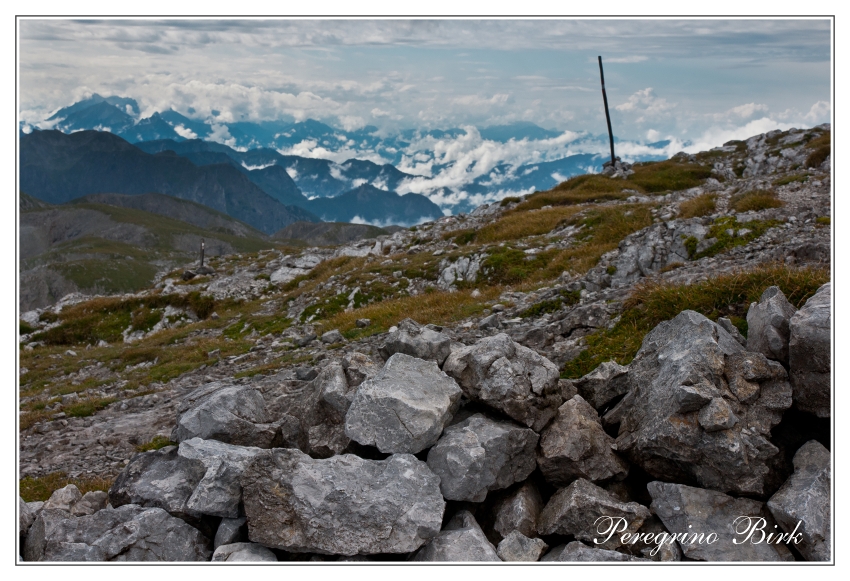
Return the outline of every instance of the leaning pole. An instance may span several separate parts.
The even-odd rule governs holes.
[[[604,80],[604,76],[601,56],[598,56],[601,84],[603,100],[607,124],[609,138],[612,168],[615,164],[615,156],[613,136],[610,117]]]

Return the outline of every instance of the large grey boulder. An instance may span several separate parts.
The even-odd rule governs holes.
[[[506,334],[500,334],[479,340],[474,345],[461,347],[453,351],[444,364],[443,370],[456,379],[466,395],[473,401],[479,401],[505,413],[510,417],[538,432],[554,417],[558,407],[563,401],[558,385],[559,371],[551,362],[530,349],[515,342]]]
[[[608,361],[601,364],[591,372],[573,382],[578,394],[582,396],[586,402],[596,409],[600,409],[616,397],[624,394],[629,390],[628,379],[628,367],[620,365],[613,361]]]
[[[734,498],[720,492],[676,484],[655,481],[648,484],[648,490],[653,499],[651,508],[677,540],[687,558],[705,561],[793,561],[793,555],[784,544],[769,543],[765,541],[758,543],[759,533],[748,536],[748,532],[759,526],[767,533],[775,533],[778,529],[763,503],[744,498]]]
[[[349,389],[355,388],[361,384],[366,380],[376,376],[382,367],[365,354],[358,352],[352,352],[345,355],[340,363],[344,371]]]
[[[548,545],[541,539],[537,538],[528,538],[519,531],[514,530],[500,542],[497,548],[497,554],[502,561],[506,561],[535,562],[539,560],[541,555],[548,549]]]
[[[209,541],[196,529],[159,508],[145,508],[134,505],[128,505],[117,508],[106,508],[88,516],[70,518],[65,511],[54,509],[44,510],[31,528],[25,545],[24,558],[29,561],[207,561],[210,557]]]
[[[90,491],[84,494],[81,499],[74,503],[70,513],[74,516],[86,516],[94,513],[107,507],[109,501],[107,491]]]
[[[650,561],[647,559],[641,558],[611,550],[602,549],[590,547],[578,541],[574,541],[566,545],[561,545],[555,548],[544,556],[540,561],[547,562],[631,562]]]
[[[180,443],[179,449],[172,446],[134,456],[110,488],[109,497],[114,507],[130,504],[162,508],[173,514],[183,517],[197,517],[203,514],[229,518],[238,517],[242,494],[240,479],[243,470],[253,457],[260,452],[260,448],[235,446],[217,441],[194,438]]]
[[[605,490],[584,479],[580,479],[555,493],[543,509],[538,522],[538,533],[542,535],[558,534],[567,535],[574,535],[576,539],[589,542],[601,548],[614,549],[621,545],[621,532],[635,533],[650,516],[650,510],[635,502],[621,502]],[[621,528],[620,523],[624,520],[626,524]],[[618,534],[608,534],[617,529]]]
[[[435,362],[416,358],[397,352],[389,358],[385,365],[375,377],[360,384],[345,419],[345,432],[347,436],[361,444],[375,446],[383,453],[417,453],[434,445],[439,438],[445,426],[459,407],[462,392],[454,380],[441,371]]]
[[[250,540],[266,546],[296,552],[310,552],[345,555],[413,552],[440,531],[445,502],[439,492],[439,480],[423,462],[408,454],[396,454],[383,461],[367,460],[348,454],[326,459],[314,459],[295,449],[275,449],[257,454],[242,476],[244,506],[248,521]]]
[[[414,561],[435,562],[496,562],[501,561],[495,549],[489,541],[472,515],[467,511],[461,511],[446,525],[445,529],[427,543],[414,557]]]
[[[65,511],[70,513],[76,503],[82,499],[82,495],[77,486],[73,484],[68,484],[65,487],[55,490],[44,504],[43,509],[56,509]]]
[[[767,507],[783,531],[793,534],[799,533],[798,542],[794,545],[808,561],[829,561],[831,557],[832,540],[831,535],[831,501],[830,497],[831,473],[830,452],[817,441],[812,440],[803,445],[796,453],[793,460],[794,470],[793,474],[771,498],[767,503]]]
[[[280,432],[280,425],[270,420],[266,413],[263,395],[259,390],[249,386],[231,385],[220,382],[211,382],[191,392],[180,405],[176,425],[171,434],[171,441],[180,442],[198,437],[207,440],[215,440],[236,445],[270,448]]]
[[[823,418],[830,417],[831,401],[830,379],[831,375],[831,282],[821,287],[791,319],[790,324],[789,357],[790,375],[795,406],[801,410],[812,413]]]
[[[19,536],[26,536],[30,528],[37,517],[36,511],[35,511],[19,496]]]
[[[265,393],[267,415],[277,421],[295,421],[297,426],[295,438],[297,445],[288,444],[283,447],[296,447],[317,457],[329,457],[340,453],[349,445],[350,439],[345,435],[344,424],[345,416],[356,392],[356,388],[349,385],[344,366],[338,363],[331,363],[320,370],[315,378],[308,382],[294,381],[282,382]]]
[[[189,461],[201,462],[205,470],[204,475],[197,484],[186,502],[186,506],[191,512],[228,518],[238,518],[242,494],[240,480],[242,473],[254,456],[261,452],[261,448],[236,446],[212,440],[193,439],[181,442],[177,455]]]
[[[770,359],[788,364],[788,346],[790,335],[790,321],[796,311],[795,307],[788,301],[780,289],[775,286],[771,286],[762,293],[759,302],[751,304],[746,317],[748,326],[747,343],[747,350],[761,353]]]
[[[248,541],[247,530],[247,520],[245,516],[234,518],[222,518],[215,535],[213,543],[214,550],[221,546],[236,543]]]
[[[596,412],[579,394],[560,406],[557,417],[544,429],[541,435],[537,459],[537,463],[547,481],[556,486],[565,486],[577,478],[582,478],[592,481],[601,481],[613,478],[622,479],[628,474],[628,465],[611,450],[615,440],[604,431]]]
[[[386,360],[396,353],[402,353],[416,358],[435,361],[441,367],[450,353],[451,339],[446,335],[419,324],[408,317],[399,323],[395,332],[390,333],[384,345],[379,348],[379,354]]]
[[[178,449],[175,445],[135,455],[113,483],[109,491],[109,500],[113,507],[132,505],[161,508],[182,518],[200,516],[186,505],[198,484],[205,477],[206,469],[201,462],[187,459],[178,455]]]
[[[519,488],[500,499],[495,504],[493,510],[494,518],[493,529],[503,538],[508,536],[513,531],[517,531],[528,537],[536,536],[537,523],[543,504],[541,496],[536,486],[531,481],[526,481]]]
[[[255,543],[243,542],[228,544],[217,547],[212,557],[212,562],[277,562],[277,558],[272,551],[267,548]]]
[[[770,430],[781,420],[782,414],[791,404],[791,390],[784,367],[760,354],[747,351],[721,327],[695,311],[683,311],[674,319],[661,323],[645,337],[641,348],[629,367],[630,391],[608,415],[615,414],[620,421],[619,434],[615,442],[616,450],[657,479],[698,482],[702,487],[745,494],[762,494],[769,462],[779,451],[769,440]]]
[[[429,467],[440,479],[440,487],[443,497],[449,500],[480,502],[484,500],[488,491],[504,488],[526,479],[536,467],[534,453],[539,437],[535,432],[508,422],[492,420],[481,414],[476,414],[463,421],[446,428],[442,437],[428,453],[427,462]]]

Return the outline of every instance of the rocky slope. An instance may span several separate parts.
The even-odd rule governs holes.
[[[620,177],[582,176],[551,190],[368,240],[285,255],[275,250],[225,256],[211,263],[214,272],[189,278],[174,270],[141,294],[96,298],[72,295],[52,306],[21,315],[21,535],[24,560],[235,560],[596,561],[677,560],[785,561],[830,559],[830,167],[828,126],[806,131],[775,132],[658,164],[619,167]],[[733,543],[738,516],[793,537],[787,544]],[[600,516],[623,526],[610,535],[597,526]],[[694,542],[692,532],[717,534],[715,543]]]

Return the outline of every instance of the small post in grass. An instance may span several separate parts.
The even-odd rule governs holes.
[[[601,56],[598,56],[601,83],[603,99],[605,111],[610,144],[611,162],[613,168],[616,164],[614,146],[613,136],[610,117],[604,80],[603,68],[602,63]]]
[[[200,250],[200,267],[204,267],[204,258],[205,242],[203,238],[201,239]]]

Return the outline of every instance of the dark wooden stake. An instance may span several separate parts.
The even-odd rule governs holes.
[[[611,160],[612,167],[615,165],[615,156],[613,136],[609,111],[608,107],[607,96],[604,81],[604,77],[601,56],[598,56],[603,99],[605,111],[610,144]]]
[[[205,244],[204,239],[201,239],[200,254],[200,267],[204,267],[204,254]]]

